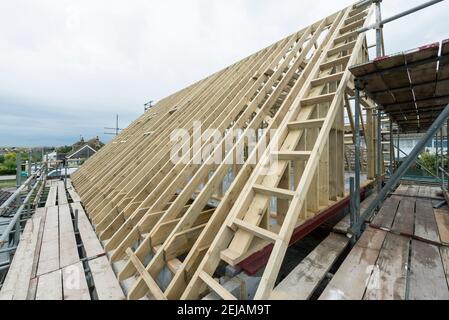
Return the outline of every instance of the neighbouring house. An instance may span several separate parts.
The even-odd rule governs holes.
[[[402,152],[400,154],[400,158],[403,158],[411,152],[415,146],[419,142],[423,135],[424,134],[417,134],[412,133],[408,134],[401,134],[399,141],[399,147]],[[431,153],[435,153],[437,149],[441,151],[441,144],[444,150],[446,149],[448,144],[447,139],[445,133],[443,136],[443,140],[434,138],[427,142],[426,147],[425,145],[425,150]],[[395,144],[397,146],[397,137],[393,137]]]
[[[83,138],[72,146],[72,151],[67,154],[65,158],[67,159],[68,165],[70,167],[76,167],[80,165],[87,159],[96,153],[104,144],[100,141],[98,137],[96,137],[85,142]]]
[[[97,151],[102,147],[104,146],[104,143],[100,141],[98,136],[89,140],[85,141],[83,137],[77,142],[72,145],[72,150],[69,154],[79,150],[80,149],[86,145],[88,145],[93,149],[96,151]]]
[[[56,161],[57,159],[57,153],[58,152],[54,151],[49,153],[45,155],[44,156],[44,160],[51,162]]]

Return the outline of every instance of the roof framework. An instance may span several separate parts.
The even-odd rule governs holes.
[[[273,249],[254,298],[270,298],[285,253],[294,229],[317,216],[321,210],[334,204],[344,196],[344,111],[349,112],[347,94],[354,91],[353,78],[348,66],[368,61],[365,35],[356,30],[367,25],[374,6],[367,4],[362,6],[350,6],[160,101],[87,161],[73,176],[73,182],[101,239],[113,262],[123,261],[124,265],[119,274],[119,280],[135,279],[127,297],[135,300],[147,294],[159,299],[201,298],[206,290],[215,292],[224,299],[236,298],[213,278],[219,264],[237,265],[253,253],[272,243]],[[162,286],[157,279],[163,268],[168,268],[174,275],[167,286]],[[217,129],[221,136],[211,148],[207,128]],[[375,128],[367,120],[364,137],[370,142]],[[257,132],[257,142],[251,147],[244,135],[252,131]],[[367,119],[371,117],[370,111],[374,105],[370,98],[363,102],[368,108]],[[187,151],[178,162],[172,161],[172,156],[182,150]],[[242,163],[236,163],[236,150],[244,149]],[[182,128],[181,141],[171,139],[173,132]],[[223,162],[215,163],[209,161],[219,153],[224,156]],[[195,162],[196,156],[205,155],[205,161]],[[226,147],[227,139],[235,142],[230,149]],[[201,128],[194,124],[200,120]]]

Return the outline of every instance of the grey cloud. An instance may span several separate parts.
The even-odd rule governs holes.
[[[104,126],[113,126],[116,113],[120,114],[123,127],[142,113],[144,101],[157,100],[230,64],[352,3],[352,1],[306,0],[221,0],[159,1],[137,0],[130,1],[106,0],[17,0],[0,2],[0,108],[0,145],[41,145],[70,143],[80,136],[102,136]],[[449,9],[447,1],[385,27],[387,54],[448,38],[449,25],[446,16]],[[383,15],[388,16],[407,8],[421,3],[425,0],[385,0],[383,4]]]

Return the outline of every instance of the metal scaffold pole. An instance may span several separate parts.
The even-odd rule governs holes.
[[[443,1],[444,0],[433,0],[423,4],[409,9],[385,19],[377,21],[377,18],[375,24],[359,29],[358,32],[364,32],[374,28],[377,28],[377,26],[382,26],[385,24],[393,21],[408,15],[433,5]],[[377,5],[377,2],[381,2],[381,0],[379,1],[374,1]]]
[[[364,222],[370,217],[373,212],[385,198],[390,190],[397,185],[403,175],[408,169],[426,145],[432,138],[446,121],[449,116],[449,104],[448,104],[429,128],[426,133],[416,145],[410,153],[408,157],[405,158],[403,163],[391,177],[360,217],[360,218],[356,225],[351,227],[348,231],[353,234],[358,234]]]
[[[399,167],[400,159],[400,129],[398,125],[397,132],[397,154],[396,158],[397,162],[395,170]]]
[[[446,124],[446,151],[447,165],[446,169],[449,173],[449,118]],[[449,190],[449,179],[448,177],[447,183],[447,187]]]
[[[382,185],[382,163],[383,159],[382,148],[381,122],[381,113],[378,105],[377,114],[376,139],[377,141],[377,156],[376,171],[377,191],[380,192]],[[383,52],[382,39],[382,25],[380,24],[381,20],[381,4],[382,0],[374,1],[376,6],[376,13],[375,18],[376,16],[376,58],[381,57]]]
[[[438,132],[436,132],[435,135],[435,160],[436,172],[436,176],[439,177],[439,158],[438,160],[439,152],[439,145],[438,147],[439,141],[438,136]]]
[[[441,126],[440,133],[440,159],[441,167],[444,168],[444,163],[443,146],[443,126]],[[444,185],[444,174],[442,170],[441,171],[441,183],[443,187]]]

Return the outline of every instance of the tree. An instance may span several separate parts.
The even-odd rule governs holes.
[[[428,169],[434,174],[436,174],[436,162],[437,158],[436,154],[432,153],[431,153],[427,150],[420,154],[420,159],[423,165],[424,166]],[[443,164],[439,163],[439,166],[441,166],[444,168],[448,167],[447,166],[447,154],[445,154],[443,160]]]
[[[64,145],[66,146],[64,146],[57,148],[57,152],[60,153],[64,153],[62,154],[69,153],[72,149],[72,147],[70,146]]]
[[[16,172],[16,154],[14,153],[9,153],[4,156],[4,160],[2,164],[0,166],[0,175],[4,175],[15,174]]]
[[[7,162],[14,162],[15,164],[16,160],[16,153],[9,153],[4,156],[5,160],[4,162],[6,163]]]

